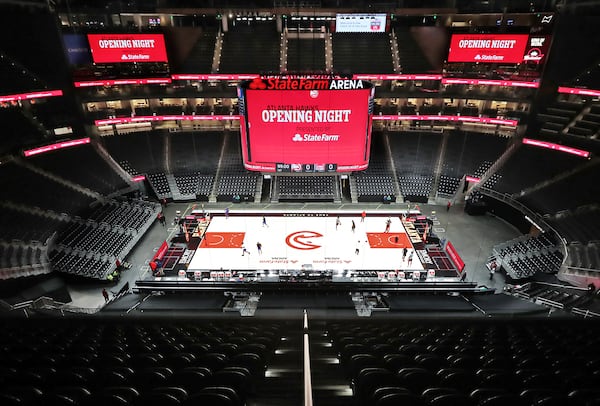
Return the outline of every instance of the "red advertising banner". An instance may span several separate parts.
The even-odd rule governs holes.
[[[462,272],[465,266],[464,262],[458,254],[456,250],[450,241],[447,241],[445,249],[450,258],[459,271]]]
[[[457,116],[437,115],[375,115],[372,120],[388,120],[411,121],[454,121],[475,123],[514,126],[518,126],[518,121],[516,120],[501,119],[485,117]]]
[[[523,62],[526,48],[528,45],[528,34],[452,34],[450,48],[448,58],[448,62],[467,62],[490,63],[519,63]]]
[[[64,148],[85,144],[90,144],[90,138],[81,138],[83,139],[72,140],[48,145],[28,150],[23,151],[24,156],[27,157]]]
[[[526,145],[530,145],[559,151],[575,155],[586,158],[590,157],[590,152],[588,151],[582,150],[575,148],[549,142],[537,140],[526,138],[524,138],[522,142]]]
[[[118,63],[141,62],[168,62],[163,34],[88,34],[88,39],[94,63]]]
[[[246,108],[249,133],[243,143],[247,145],[246,168],[252,170],[288,172],[321,172],[352,171],[365,169],[368,164],[368,152],[370,128],[369,109],[370,87],[351,90],[333,90],[329,87],[309,90],[289,90],[310,82],[292,82],[282,81],[279,85],[287,90],[268,90],[268,84],[251,84],[246,93]],[[325,84],[329,86],[329,82],[325,80]]]

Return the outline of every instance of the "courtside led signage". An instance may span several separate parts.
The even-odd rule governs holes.
[[[518,126],[518,120],[503,119],[483,117],[440,115],[376,115],[371,119],[376,120],[382,120],[389,121],[387,120],[408,121],[452,121],[468,123],[487,124],[491,124],[509,126]]]
[[[7,102],[23,100],[27,100],[44,98],[51,97],[62,96],[63,94],[62,90],[49,90],[45,91],[42,91],[26,93],[8,95],[0,96],[0,102]]]
[[[48,145],[32,149],[23,151],[24,156],[27,157],[64,148],[71,147],[84,144],[90,144],[90,138],[82,138],[84,139],[71,140],[53,144]]]
[[[575,155],[586,158],[590,157],[590,152],[588,151],[582,150],[575,148],[553,143],[548,142],[539,140],[524,138],[522,142],[526,145],[529,145],[544,148],[550,149]]]
[[[558,92],[560,93],[573,94],[585,96],[600,97],[600,90],[588,89],[581,88],[563,87],[562,86],[558,88]]]

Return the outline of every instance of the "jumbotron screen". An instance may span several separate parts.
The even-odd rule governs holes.
[[[168,62],[164,38],[163,34],[88,34],[88,39],[94,63],[117,63],[140,62]]]
[[[241,111],[245,119],[242,125],[242,148],[245,167],[249,170],[268,172],[299,172],[308,173],[357,171],[367,169],[369,159],[372,104],[374,89],[371,83],[361,80],[339,79],[304,79],[266,78],[243,83],[240,89]]]
[[[528,34],[452,34],[450,48],[448,58],[448,62],[467,62],[490,63],[519,63],[523,62],[525,51],[528,44]]]

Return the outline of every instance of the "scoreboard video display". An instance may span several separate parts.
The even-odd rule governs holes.
[[[451,38],[448,58],[448,62],[504,63],[510,63],[515,64],[526,62],[543,63],[545,57],[548,53],[551,41],[551,36],[547,35],[521,34],[453,34]]]
[[[94,63],[114,63],[147,62],[168,62],[164,37],[162,34],[88,34],[88,39],[91,52]]]
[[[281,78],[259,78],[242,84],[239,90],[241,113],[244,118],[242,125],[242,146],[244,163],[247,169],[266,172],[312,173],[345,172],[367,169],[369,159],[371,122],[374,89],[371,83],[362,80],[340,79]]]

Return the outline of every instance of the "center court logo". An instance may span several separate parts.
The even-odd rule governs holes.
[[[317,232],[311,231],[298,231],[288,235],[285,240],[286,243],[289,247],[300,250],[311,250],[316,249],[321,247],[321,245],[313,244],[312,239],[317,238],[323,237],[323,235]]]

